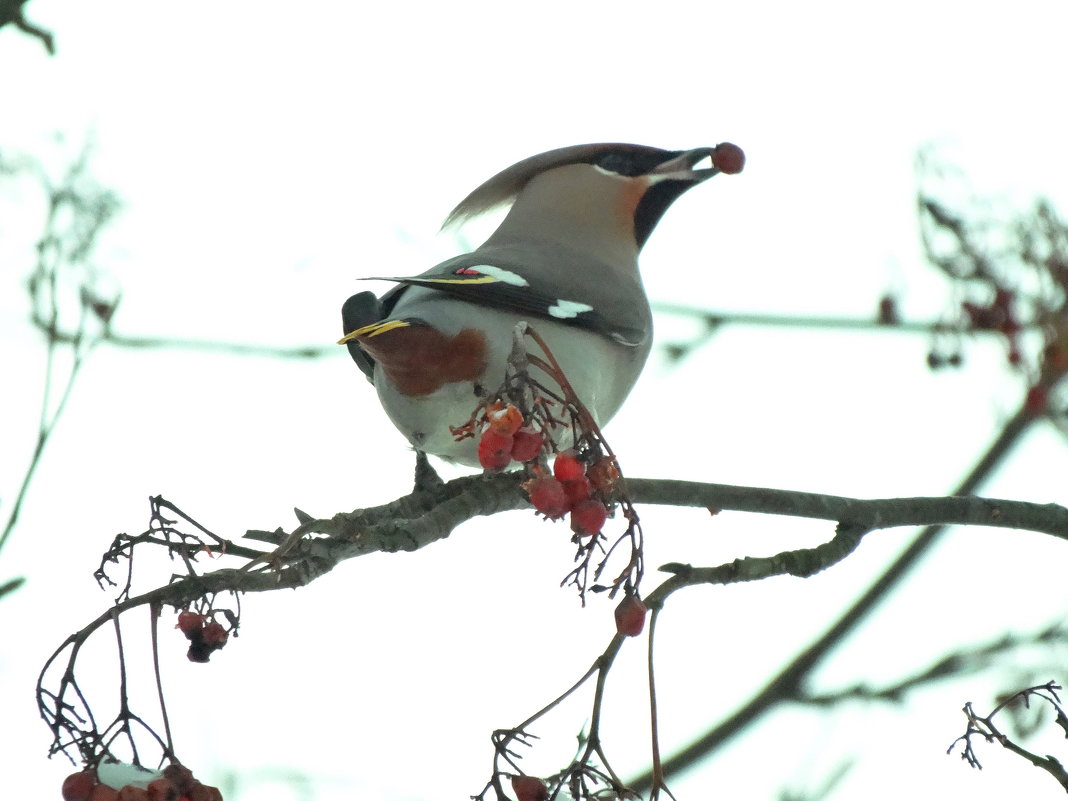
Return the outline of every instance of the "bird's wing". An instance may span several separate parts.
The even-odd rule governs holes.
[[[620,292],[620,286],[609,287],[614,278],[609,267],[599,264],[575,264],[571,269],[605,273],[588,278],[572,291],[553,279],[559,270],[533,270],[515,263],[513,259],[487,259],[486,255],[477,252],[453,258],[418,276],[406,277],[380,277],[374,280],[392,281],[402,285],[383,296],[382,302],[387,316],[405,286],[419,286],[442,292],[471,303],[512,311],[521,316],[528,315],[590,330],[624,345],[637,347],[646,343],[650,335],[647,303],[639,285],[629,298],[630,304],[623,303],[608,290],[614,289],[617,296]]]

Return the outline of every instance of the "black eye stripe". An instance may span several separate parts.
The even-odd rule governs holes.
[[[597,156],[591,163],[604,169],[628,177],[634,177],[648,173],[660,164],[680,154],[683,151],[666,151],[649,148],[638,151],[622,151],[618,150],[608,151]]]

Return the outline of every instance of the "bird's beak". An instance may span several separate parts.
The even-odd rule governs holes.
[[[712,161],[713,148],[703,147],[683,152],[662,163],[649,172],[649,176],[656,182],[664,180],[678,180],[699,183],[720,172],[714,165]],[[697,168],[697,165],[707,160],[708,167]]]

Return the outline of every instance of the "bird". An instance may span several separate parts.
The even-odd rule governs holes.
[[[458,441],[449,428],[466,422],[480,403],[501,385],[516,323],[526,320],[548,344],[575,392],[600,426],[618,411],[638,379],[652,347],[653,317],[638,268],[638,256],[664,213],[683,193],[718,173],[740,172],[745,160],[741,150],[729,143],[686,150],[672,150],[627,143],[596,143],[559,148],[526,158],[486,180],[451,210],[443,230],[507,204],[512,204],[500,225],[482,245],[415,276],[377,278],[397,284],[380,297],[366,290],[350,297],[342,306],[343,339],[355,364],[371,382],[387,415],[420,455],[432,454],[454,463],[479,465],[474,438]]]

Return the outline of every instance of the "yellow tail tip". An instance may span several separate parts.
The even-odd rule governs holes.
[[[347,334],[338,341],[337,344],[346,344],[351,341],[362,337],[367,338],[376,336],[398,328],[407,327],[411,324],[403,320],[389,320],[391,321],[378,322],[359,328]]]

